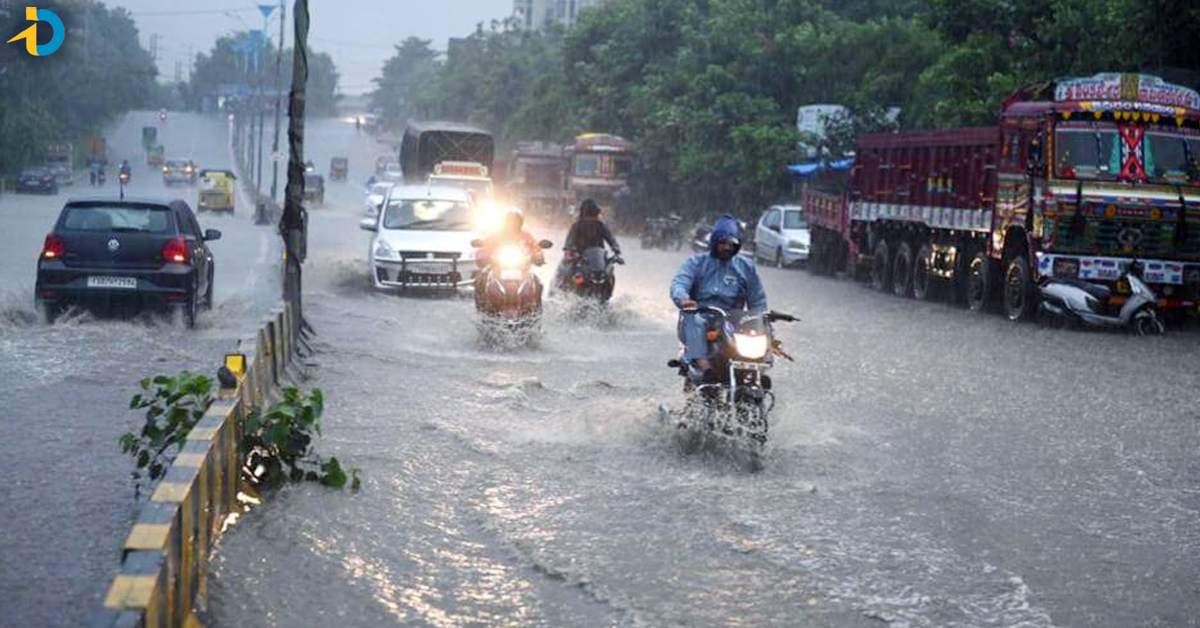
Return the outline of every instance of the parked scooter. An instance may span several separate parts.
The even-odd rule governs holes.
[[[1134,260],[1126,269],[1120,280],[1128,283],[1130,294],[1121,305],[1110,305],[1110,297],[1114,296],[1111,288],[1079,279],[1045,278],[1039,286],[1040,299],[1039,318],[1054,327],[1071,327],[1082,326],[1109,329],[1123,328],[1136,335],[1157,335],[1166,332],[1157,307],[1157,297],[1151,288],[1140,279],[1141,264]]]

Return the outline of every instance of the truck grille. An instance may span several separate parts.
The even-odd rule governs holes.
[[[1089,219],[1083,232],[1079,233],[1074,229],[1071,217],[1067,216],[1060,220],[1055,221],[1053,249],[1057,251],[1072,251],[1105,254],[1172,257],[1176,256],[1195,257],[1200,256],[1200,225],[1192,223],[1188,225],[1188,235],[1182,246],[1176,249],[1175,242],[1176,223],[1163,221],[1109,220]]]

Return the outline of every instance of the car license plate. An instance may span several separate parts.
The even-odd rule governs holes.
[[[137,282],[136,278],[124,277],[98,276],[89,276],[87,280],[87,284],[89,288],[96,288],[137,289]]]
[[[406,264],[406,268],[410,273],[436,275],[449,273],[449,269],[445,264],[431,263],[414,263],[410,262]]]

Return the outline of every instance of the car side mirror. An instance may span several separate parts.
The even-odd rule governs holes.
[[[483,245],[483,240],[479,239],[474,239],[470,241],[470,245],[474,248],[481,248]]]
[[[545,249],[550,249],[554,246],[552,242],[548,240],[541,240],[538,244],[540,248]]]
[[[360,221],[360,229],[367,231],[373,232],[377,231],[376,220],[367,218]]]
[[[203,240],[206,241],[213,241],[221,239],[222,234],[219,230],[215,229],[207,229],[204,231]]]

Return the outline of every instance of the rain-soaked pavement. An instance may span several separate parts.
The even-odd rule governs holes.
[[[139,417],[127,409],[141,377],[185,369],[212,374],[223,352],[248,333],[280,296],[277,279],[278,239],[270,228],[253,226],[245,199],[239,199],[241,212],[233,216],[198,215],[202,227],[222,230],[223,239],[210,243],[215,259],[215,309],[202,313],[194,331],[164,317],[145,316],[133,321],[97,319],[86,313],[73,313],[51,325],[43,324],[33,305],[36,258],[67,197],[100,193],[116,195],[116,164],[124,157],[133,165],[130,195],[183,198],[195,207],[196,189],[181,186],[165,189],[160,172],[146,165],[140,145],[141,126],[159,124],[155,112],[126,115],[106,133],[113,158],[106,189],[89,188],[86,169],[77,173],[76,183],[55,197],[6,194],[0,198],[0,590],[0,626],[78,626],[96,611],[119,560],[119,549],[136,511],[130,478],[131,462],[117,447],[118,435],[136,426]],[[222,117],[172,113],[159,132],[168,158],[192,158],[201,167],[229,168],[227,121]]]
[[[641,251],[626,237],[628,265],[619,269],[618,296],[607,312],[587,314],[559,298],[550,299],[544,337],[532,348],[496,348],[479,343],[469,299],[397,298],[370,291],[365,275],[366,234],[357,229],[361,202],[358,185],[331,185],[329,207],[313,211],[305,313],[319,333],[316,380],[328,397],[322,451],[363,469],[364,489],[356,495],[310,486],[291,487],[243,519],[222,541],[209,583],[208,619],[217,626],[460,625],[1200,626],[1200,394],[1197,379],[1200,338],[1194,331],[1155,338],[1045,330],[946,306],[893,299],[848,282],[771,269],[761,271],[774,308],[798,314],[804,322],[779,329],[796,364],[781,363],[773,373],[779,398],[764,472],[749,475],[719,453],[682,457],[656,417],[660,402],[679,403],[679,382],[664,362],[675,353],[674,317],[665,286],[683,254]],[[354,137],[352,127],[328,121],[309,128],[310,151],[322,167],[334,153],[351,155],[351,181],[360,182],[380,148]]]

